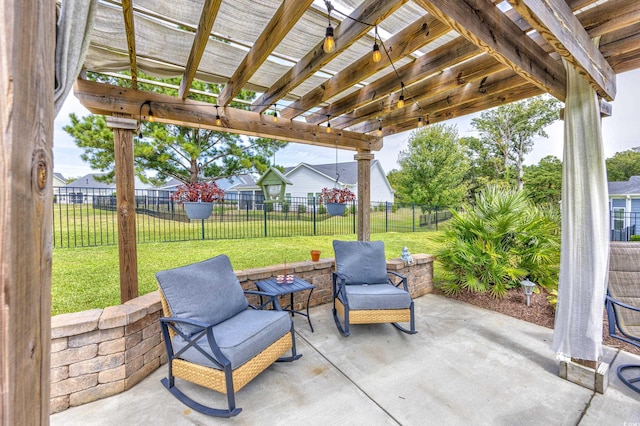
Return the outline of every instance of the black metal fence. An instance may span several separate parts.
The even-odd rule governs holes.
[[[317,198],[291,198],[282,203],[265,203],[262,196],[241,196],[237,198],[228,197],[225,202],[214,204],[213,214],[207,220],[190,220],[186,215],[184,207],[171,200],[168,191],[137,190],[135,195],[137,243],[179,241],[202,239],[226,239],[326,235],[342,235],[357,232],[357,202],[349,203],[343,216],[330,216],[325,205],[318,203]],[[117,209],[115,191],[111,189],[63,187],[54,189],[53,228],[53,247],[81,247],[117,244]],[[416,232],[437,230],[439,225],[452,216],[448,208],[384,202],[371,202],[370,227],[372,233],[393,232]]]
[[[610,213],[610,241],[628,241],[638,239],[640,242],[640,213],[636,212],[626,212],[623,210],[614,208]],[[633,237],[637,235],[639,237]]]

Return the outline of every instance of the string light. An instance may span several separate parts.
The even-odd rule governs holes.
[[[275,102],[273,105],[274,110],[273,121],[275,123],[279,122],[278,121],[278,114]]]
[[[331,53],[334,51],[335,47],[334,30],[332,26],[331,27],[331,22],[330,15],[333,8],[332,4],[328,0],[324,0],[327,7],[328,13],[328,26],[326,29],[325,37],[323,45],[323,49],[325,53]]]
[[[383,120],[379,119],[379,127],[377,132],[377,136],[381,137],[382,135],[382,121]]]
[[[221,126],[221,120],[218,109],[219,106],[217,105],[215,105],[216,110],[216,114],[215,121],[216,126]]]
[[[375,28],[373,49],[372,60],[376,63],[380,62],[380,61],[382,57],[379,44],[377,42],[378,34],[377,29],[377,25]]]
[[[329,119],[330,116],[327,116],[327,120],[326,133],[331,133],[331,125]]]
[[[405,104],[404,95],[404,85],[401,81],[401,93],[397,103],[397,108],[404,108]]]
[[[423,127],[423,118],[424,117],[420,116],[418,118],[418,127]]]

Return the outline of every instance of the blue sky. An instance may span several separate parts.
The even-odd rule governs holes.
[[[640,69],[617,75],[617,98],[613,103],[613,116],[603,119],[602,126],[605,155],[610,158],[617,152],[640,146],[640,134],[638,122],[638,116],[640,112]],[[76,147],[71,137],[63,130],[64,126],[70,124],[69,114],[75,112],[79,117],[90,114],[71,93],[54,122],[54,171],[61,173],[66,177],[79,177],[92,172],[91,168],[79,158],[83,150]],[[336,149],[316,147],[304,144],[290,143],[287,147],[276,154],[275,162],[283,166],[293,166],[303,162],[314,164],[330,163],[336,161]],[[557,121],[546,129],[550,138],[536,138],[533,151],[526,158],[525,164],[536,164],[543,156],[552,155],[562,159],[563,133],[563,121]],[[374,153],[386,172],[396,168],[399,151],[406,149],[410,132],[385,137],[383,150]],[[474,136],[470,122],[478,114],[473,114],[445,122],[456,125],[460,136]],[[338,162],[353,161],[354,151],[338,150]]]

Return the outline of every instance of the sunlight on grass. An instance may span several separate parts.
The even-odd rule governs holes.
[[[321,258],[333,258],[332,240],[336,239],[345,240],[356,240],[356,235],[303,237],[239,239],[235,240],[213,240],[138,244],[138,261],[139,295],[157,290],[155,273],[161,270],[168,269],[207,259],[220,254],[228,255],[235,270],[240,270],[279,264],[310,260],[310,250],[321,250]],[[118,246],[103,246],[97,247],[62,249],[53,249],[52,284],[52,315],[117,305],[120,301]],[[381,240],[385,242],[386,257],[390,259],[399,257],[403,246],[407,246],[412,254],[421,253],[433,254],[439,246],[440,232],[416,233],[391,233],[371,234],[371,240]],[[435,280],[438,280],[437,267]]]

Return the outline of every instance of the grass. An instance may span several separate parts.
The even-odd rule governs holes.
[[[355,240],[357,236],[351,234],[332,236],[240,239],[232,240],[208,240],[138,244],[138,261],[139,295],[157,290],[155,272],[196,262],[221,254],[228,254],[235,270],[240,270],[277,264],[301,261],[310,259],[310,249],[322,250],[321,257],[333,257],[332,240]],[[52,278],[52,315],[117,305],[120,303],[118,246],[108,246],[77,248],[54,248],[53,253]],[[381,240],[385,242],[386,258],[399,258],[403,246],[407,246],[411,253],[435,253],[439,245],[440,232],[390,233],[371,234],[371,240]]]

